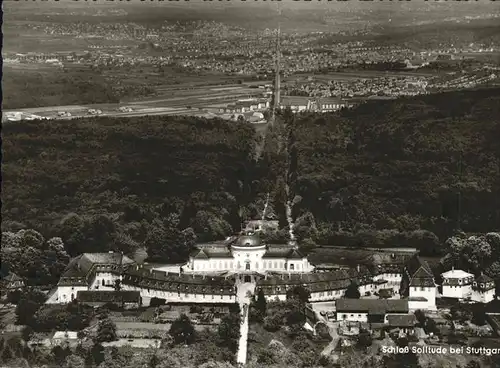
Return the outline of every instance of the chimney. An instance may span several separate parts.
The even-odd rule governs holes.
[[[454,266],[452,266],[452,271],[454,271]]]
[[[356,268],[358,273],[360,272],[360,265],[358,264]]]

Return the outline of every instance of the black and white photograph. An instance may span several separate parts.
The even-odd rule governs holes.
[[[1,245],[0,292],[0,368],[500,368],[500,0],[412,0],[6,0],[2,2]]]

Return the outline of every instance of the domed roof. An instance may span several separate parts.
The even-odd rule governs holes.
[[[261,240],[259,236],[254,234],[248,234],[240,236],[234,244],[235,246],[242,247],[255,247],[260,246],[262,245]]]

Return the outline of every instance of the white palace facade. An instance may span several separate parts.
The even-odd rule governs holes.
[[[243,235],[232,237],[225,241],[197,245],[186,264],[174,267],[167,265],[152,266],[147,264],[138,264],[120,253],[85,253],[71,260],[56,288],[49,297],[47,303],[68,303],[77,298],[78,291],[113,291],[118,280],[121,290],[139,291],[143,305],[148,305],[151,298],[162,298],[168,303],[233,303],[237,301],[237,288],[243,283],[255,283],[257,289],[261,289],[268,300],[286,300],[287,290],[297,286],[307,287],[311,294],[310,301],[331,301],[342,298],[348,286],[353,282],[357,283],[362,296],[376,293],[383,289],[391,289],[395,295],[408,300],[410,310],[421,309],[435,309],[436,286],[430,269],[426,262],[415,256],[400,259],[392,258],[376,265],[361,265],[351,268],[342,268],[320,273],[300,251],[296,245],[277,245],[265,244],[255,233],[248,233]]]

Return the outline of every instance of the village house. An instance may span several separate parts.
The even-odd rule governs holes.
[[[437,288],[432,271],[426,261],[419,257],[417,256],[411,258],[409,262],[405,265],[402,276],[400,294],[402,298],[407,298],[409,302],[409,306],[410,310],[436,310],[436,302]]]
[[[473,281],[472,290],[472,294],[471,299],[478,302],[485,303],[489,303],[494,299],[495,295],[495,283],[493,279],[488,276],[482,273]]]
[[[336,306],[336,315],[338,321],[360,322],[364,322],[372,324],[389,324],[389,316],[408,315],[409,311],[408,301],[399,299],[394,300],[372,299],[340,299],[335,302]],[[395,317],[391,317],[392,323],[396,323]]]
[[[22,289],[24,287],[24,283],[23,279],[16,274],[14,273],[9,273],[8,275],[4,277],[1,281],[2,289],[6,291],[4,292],[6,293]]]
[[[312,102],[313,102],[311,98],[310,97],[294,96],[285,96],[281,98],[280,104],[281,108],[290,108],[292,112],[299,112],[309,110],[311,110]]]
[[[417,323],[416,316],[413,314],[387,314],[386,317],[387,330],[391,333],[398,332],[400,338],[409,335],[414,335],[416,331],[415,332],[415,327]]]
[[[316,101],[317,110],[318,110],[322,112],[328,112],[335,111],[339,110],[343,108],[347,108],[352,107],[352,104],[348,103],[347,101],[333,98],[321,98]]]
[[[465,299],[472,297],[472,286],[474,279],[474,275],[470,273],[460,270],[455,270],[454,268],[451,270],[441,274],[443,279],[442,286],[442,296],[450,298]]]
[[[243,113],[255,111],[261,111],[269,108],[270,104],[269,99],[245,99],[243,100],[238,100],[236,103],[228,105],[224,107],[219,108],[219,113]]]

